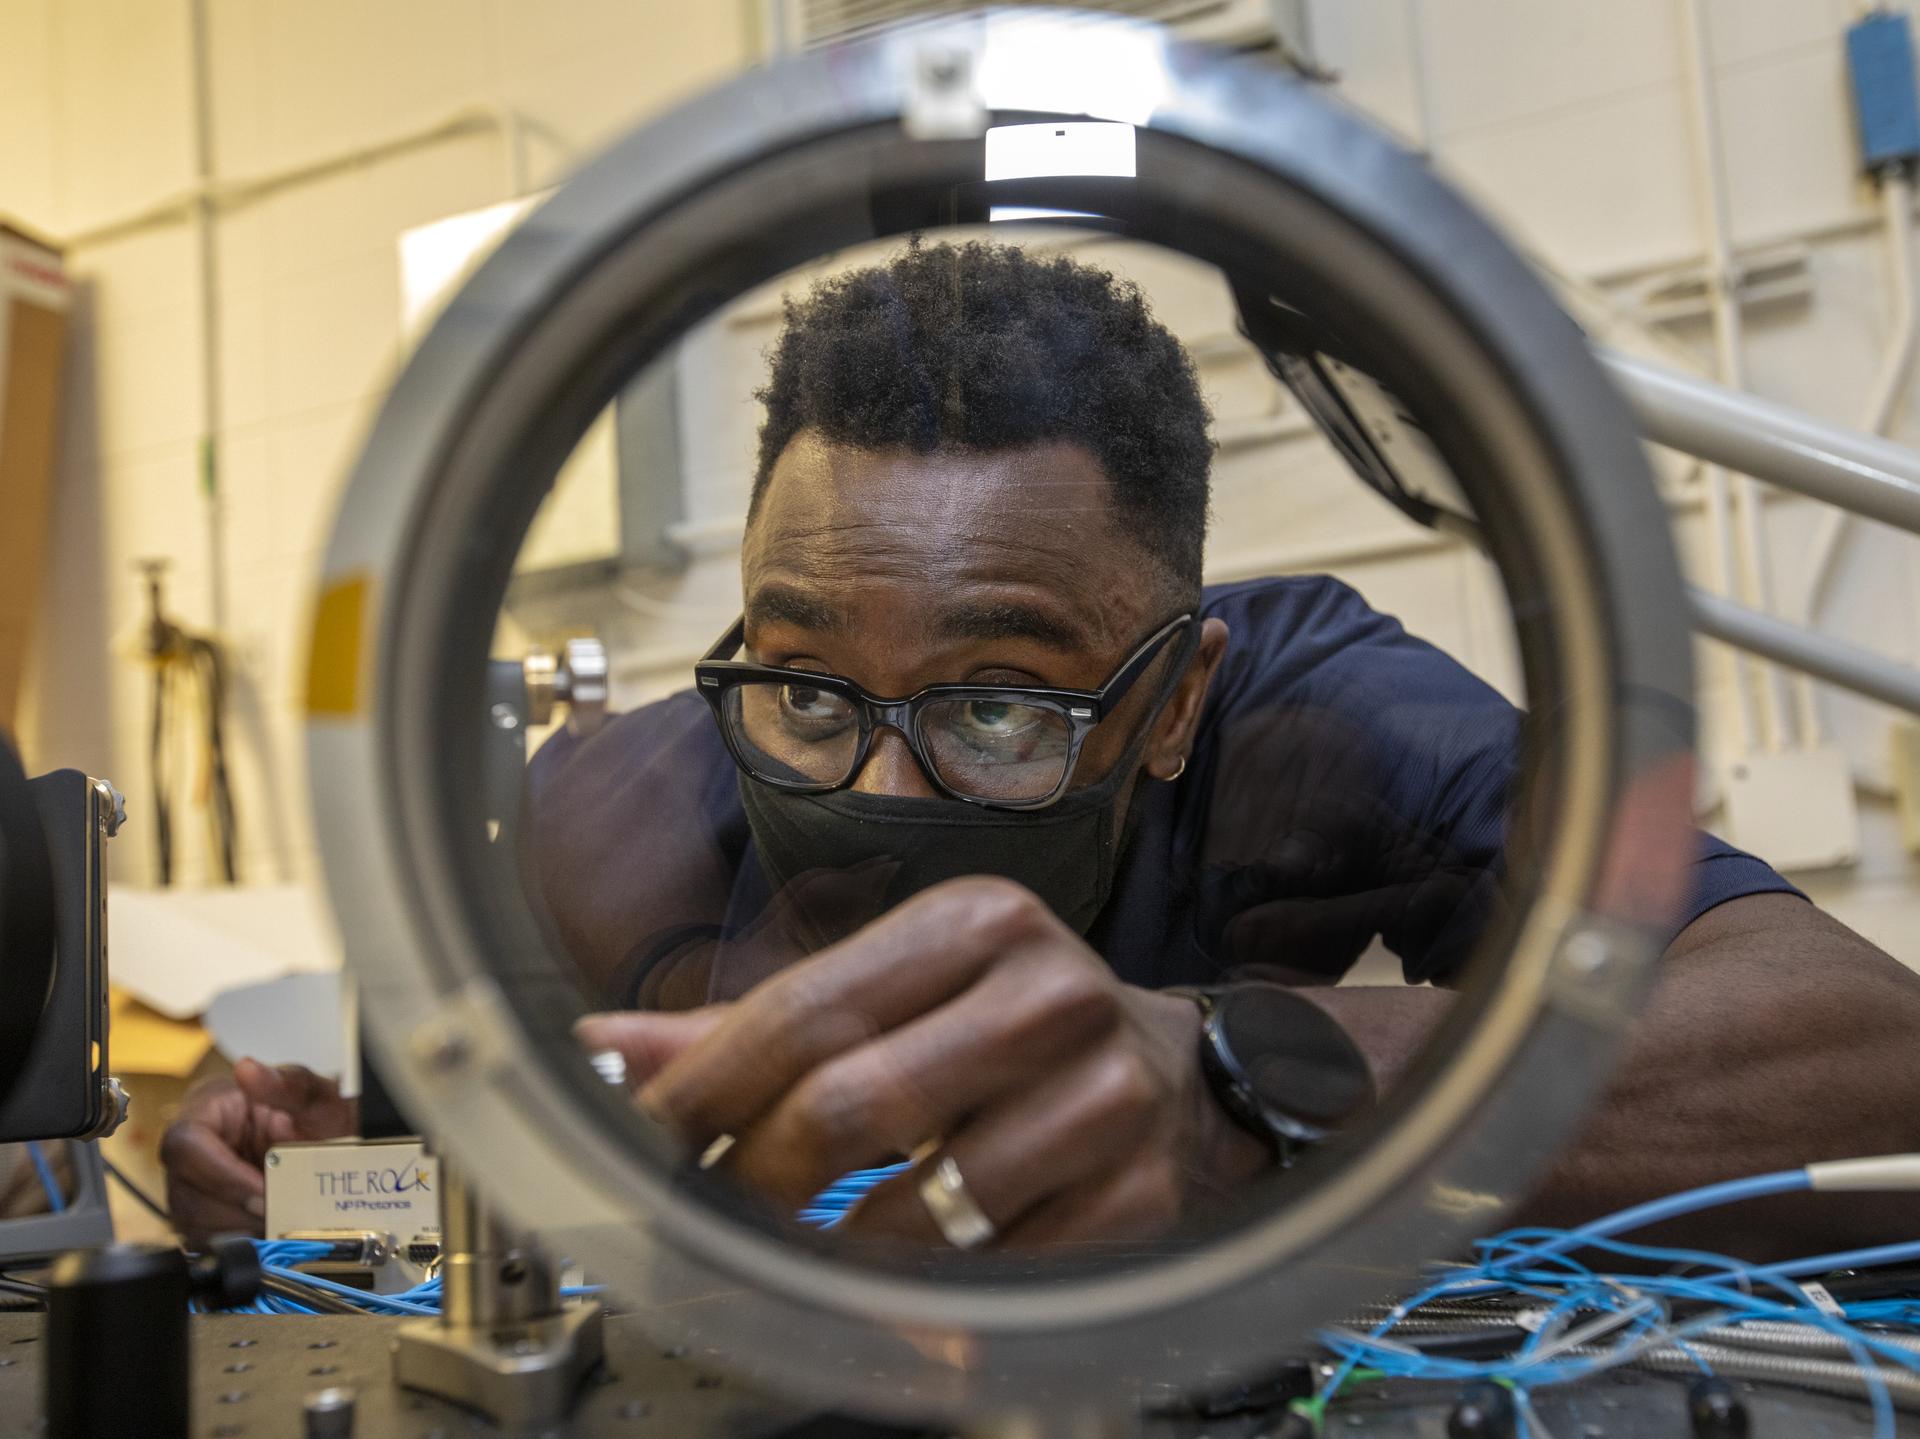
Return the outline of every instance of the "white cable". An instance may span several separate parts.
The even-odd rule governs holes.
[[[1805,1168],[1812,1190],[1842,1192],[1906,1190],[1920,1190],[1920,1154],[1908,1153],[1809,1164]]]

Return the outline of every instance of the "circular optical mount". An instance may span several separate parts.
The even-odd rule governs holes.
[[[1264,62],[1184,45],[1130,22],[1014,11],[904,28],[757,70],[621,140],[528,217],[450,303],[395,385],[361,456],[328,553],[316,615],[308,755],[327,876],[376,1052],[403,1105],[511,1217],[581,1263],[677,1340],[705,1345],[758,1381],[858,1409],[923,1416],[1130,1403],[1271,1368],[1281,1345],[1491,1225],[1564,1141],[1603,1079],[1673,906],[1690,846],[1691,678],[1678,572],[1639,440],[1579,334],[1512,250],[1416,157]],[[1095,215],[1091,223],[1197,257],[1318,324],[1416,416],[1472,504],[1509,595],[1530,707],[1505,921],[1487,936],[1448,1023],[1397,1097],[1332,1152],[1313,1152],[1220,1229],[1149,1254],[1038,1266],[950,1254],[913,1269],[855,1262],[728,1199],[596,1074],[570,1034],[582,1003],[507,858],[489,846],[480,794],[487,648],[520,540],[572,445],[624,384],[728,301],[822,254],[976,214],[983,187],[1013,203]],[[990,126],[1090,118],[1133,126],[1135,174],[982,180]]]

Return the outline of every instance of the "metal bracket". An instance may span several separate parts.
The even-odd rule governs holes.
[[[976,56],[972,50],[947,42],[928,42],[916,47],[912,54],[913,74],[909,77],[901,126],[913,138],[923,140],[974,139],[984,134],[988,127],[988,111],[977,90],[975,72]]]
[[[394,1380],[482,1413],[510,1432],[542,1427],[566,1417],[583,1377],[600,1362],[603,1352],[602,1310],[596,1302],[565,1306],[551,1266],[496,1218],[459,1170],[443,1161],[443,1313],[406,1326],[397,1333],[393,1353]]]
[[[458,1325],[435,1319],[414,1320],[396,1332],[393,1353],[393,1376],[400,1385],[422,1390],[484,1414],[506,1430],[536,1429],[565,1417],[584,1376],[599,1363],[603,1352],[603,1310],[590,1302],[510,1326]]]

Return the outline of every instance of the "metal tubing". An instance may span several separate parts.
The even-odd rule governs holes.
[[[1702,1342],[1726,1344],[1732,1347],[1802,1355],[1825,1355],[1850,1358],[1853,1352],[1845,1335],[1804,1323],[1761,1321],[1710,1327],[1696,1332]],[[1884,1333],[1874,1335],[1878,1344],[1894,1346],[1920,1357],[1920,1338]]]
[[[1695,629],[1708,636],[1911,713],[1920,714],[1920,671],[1885,656],[1800,628],[1694,587],[1690,591]]]
[[[1646,438],[1655,442],[1914,533],[1920,533],[1920,452],[1815,419],[1778,404],[1613,351],[1601,350],[1598,357],[1623,390]]]
[[[214,178],[214,151],[207,0],[188,0],[187,15],[190,42],[196,201],[192,207],[198,275],[198,335],[201,390],[197,441],[201,496],[205,514],[211,628],[224,633],[228,624],[225,499],[221,484],[220,445],[223,426],[218,232],[211,190]]]
[[[1920,334],[1920,314],[1916,314],[1912,246],[1913,180],[1904,170],[1891,170],[1881,177],[1881,199],[1887,244],[1895,329],[1886,348],[1859,427],[1868,434],[1886,434],[1909,385]],[[1845,509],[1834,508],[1823,513],[1809,551],[1807,575],[1789,618],[1810,625],[1816,616],[1853,516]],[[1810,683],[1802,678],[1797,689],[1802,731],[1810,744],[1817,740],[1820,725]]]
[[[1692,107],[1703,228],[1707,243],[1707,272],[1719,379],[1735,390],[1745,390],[1740,272],[1732,251],[1720,129],[1715,107],[1709,36],[1703,0],[1681,0],[1683,41],[1688,63],[1688,92]],[[1718,465],[1707,469],[1708,511],[1713,534],[1717,587],[1729,598],[1739,596],[1764,612],[1773,608],[1770,562],[1761,521],[1759,492],[1750,473],[1738,470],[1730,476]],[[1792,738],[1786,690],[1781,676],[1771,667],[1749,663],[1734,666],[1745,747],[1752,748],[1764,705],[1764,741],[1769,748],[1780,749]],[[1728,527],[1727,498],[1730,489],[1744,571],[1736,565]]]
[[[1854,1362],[1794,1357],[1695,1342],[1684,1345],[1667,1345],[1650,1348],[1630,1361],[1628,1367],[1684,1376],[1699,1375],[1703,1363],[1722,1377],[1787,1384],[1841,1395],[1857,1400],[1866,1400],[1872,1391],[1866,1376]],[[1894,1406],[1912,1412],[1920,1409],[1920,1377],[1906,1370],[1884,1367],[1876,1370]],[[1566,1352],[1574,1358],[1606,1358],[1608,1352],[1598,1347],[1581,1346]]]

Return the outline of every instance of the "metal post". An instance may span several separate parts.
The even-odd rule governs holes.
[[[1732,250],[1719,121],[1716,109],[1708,27],[1702,0],[1682,0],[1689,95],[1692,101],[1704,229],[1708,253],[1708,276],[1719,379],[1735,389],[1745,389],[1743,330],[1740,294],[1742,278]],[[1770,558],[1763,530],[1758,488],[1747,473],[1730,476],[1734,512],[1745,561],[1745,599],[1765,611],[1772,608]],[[1791,739],[1787,697],[1780,674],[1766,666],[1752,666],[1744,676],[1736,669],[1744,735],[1750,746],[1758,717],[1754,702],[1756,692],[1765,712],[1767,745],[1778,750]],[[1729,476],[1721,466],[1708,467],[1708,513],[1714,530],[1716,581],[1730,599],[1741,589],[1734,581],[1725,505]]]
[[[1604,348],[1597,355],[1624,392],[1646,439],[1914,533],[1920,533],[1920,451],[1809,417],[1790,408]]]
[[[602,1357],[602,1313],[597,1303],[563,1304],[551,1265],[498,1219],[460,1173],[442,1159],[443,1311],[439,1318],[414,1321],[397,1331],[393,1355],[395,1381],[478,1411],[509,1431],[536,1430],[565,1418],[582,1379]]]
[[[1920,714],[1920,670],[1867,650],[1795,626],[1695,588],[1690,591],[1695,627],[1699,632],[1855,692],[1915,714]]]
[[[1910,384],[1920,329],[1920,315],[1916,315],[1912,245],[1912,213],[1915,197],[1913,179],[1904,167],[1892,167],[1879,176],[1889,262],[1891,305],[1896,321],[1859,426],[1867,434],[1886,434]],[[1810,547],[1805,580],[1789,616],[1801,624],[1813,624],[1853,516],[1843,508],[1824,511]],[[1817,740],[1820,724],[1811,683],[1802,677],[1797,694],[1803,733],[1811,743]]]

